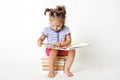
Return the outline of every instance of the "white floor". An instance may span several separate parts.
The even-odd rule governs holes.
[[[57,73],[54,79],[51,79],[47,78],[47,73],[41,73],[40,76],[40,80],[120,80],[120,68],[105,68],[101,69],[97,68],[80,68],[82,69],[77,69],[72,71],[74,75],[74,76],[70,78],[65,75],[64,73],[60,72],[58,72],[58,75]]]
[[[47,76],[47,72],[42,72],[40,66],[41,66],[40,64],[38,65],[39,62],[34,63],[36,62],[33,61],[33,63],[32,64],[28,63],[28,65],[24,60],[16,63],[7,64],[9,63],[5,64],[5,63],[1,65],[0,66],[0,80],[120,80],[120,67],[111,67],[105,66],[107,67],[101,67],[97,66],[91,67],[90,66],[86,67],[81,66],[79,67],[78,65],[76,69],[73,65],[72,69],[71,69],[74,75],[74,76],[70,78],[65,75],[61,72],[57,73],[54,79],[49,79]],[[31,61],[28,62],[32,62],[32,61]],[[20,63],[21,62],[23,63]]]
[[[63,74],[62,72],[57,74],[56,75],[54,79],[49,79],[47,76],[47,72],[42,72],[40,66],[41,66],[40,61],[41,63],[40,59],[41,59],[38,54],[31,54],[27,53],[25,56],[24,52],[21,52],[21,54],[16,54],[14,58],[14,55],[9,54],[6,56],[5,54],[5,57],[1,57],[0,60],[0,80],[120,80],[120,67],[119,63],[116,62],[116,65],[113,65],[111,62],[111,65],[107,65],[107,63],[104,65],[99,65],[96,63],[95,65],[91,63],[88,61],[85,62],[85,60],[81,60],[81,62],[77,60],[76,60],[72,66],[72,69],[71,69],[74,75],[74,76],[70,78]],[[86,59],[83,55],[82,58],[84,58]],[[76,59],[78,59],[77,56]]]

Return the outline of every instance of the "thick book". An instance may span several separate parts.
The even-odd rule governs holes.
[[[64,66],[59,65],[55,65],[55,70],[58,70],[63,71],[64,70]],[[49,65],[43,65],[42,70],[48,71],[49,69]]]
[[[60,62],[55,62],[55,65],[65,65],[65,62],[63,61],[58,61]],[[49,62],[41,62],[42,65],[49,65]]]
[[[56,59],[56,61],[64,61],[66,58],[66,56],[57,56]],[[49,59],[49,57],[47,56],[43,57],[40,59],[43,61],[48,61]]]
[[[63,47],[58,47],[51,44],[43,43],[42,46],[43,47],[55,49],[60,50],[69,51],[67,50],[72,50],[83,47],[88,46],[90,46],[86,43],[82,42],[77,42],[79,43],[72,43],[71,45]]]

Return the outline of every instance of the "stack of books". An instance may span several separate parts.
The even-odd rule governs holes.
[[[65,66],[66,58],[66,56],[57,56],[55,64],[55,71],[63,71]],[[40,58],[42,59],[41,65],[42,63],[42,70],[45,71],[49,71],[49,57],[47,56],[45,57]]]

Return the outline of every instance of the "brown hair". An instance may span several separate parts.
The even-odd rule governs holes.
[[[49,17],[58,18],[63,18],[65,21],[66,15],[66,10],[64,6],[56,6],[56,8],[51,9],[53,8],[46,8],[44,12],[44,14],[45,16],[48,11],[49,13]]]

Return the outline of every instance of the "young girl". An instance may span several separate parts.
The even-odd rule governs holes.
[[[49,12],[49,16],[50,26],[46,27],[42,33],[42,34],[38,40],[38,44],[40,47],[45,39],[46,38],[47,38],[47,42],[50,44],[54,44],[52,45],[62,47],[70,45],[72,40],[71,37],[71,33],[68,27],[66,26],[65,25],[66,11],[64,6],[56,6],[56,8],[52,9],[46,8],[44,14],[46,15],[47,12]],[[62,55],[67,56],[67,57],[64,73],[69,77],[73,76],[73,75],[70,70],[72,64],[75,56],[75,50],[66,51],[58,50],[48,48],[47,47],[46,52],[49,57],[49,71],[48,76],[49,78],[53,78],[55,77],[54,68],[56,57],[58,55]]]

